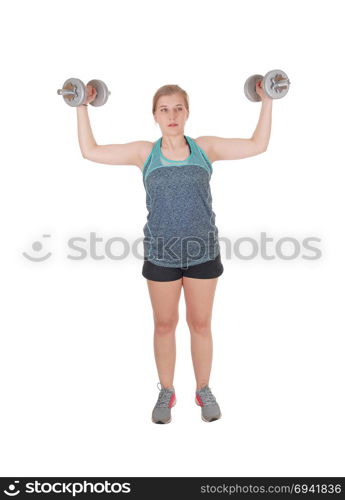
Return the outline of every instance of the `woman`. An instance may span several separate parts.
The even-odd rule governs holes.
[[[154,325],[154,352],[161,388],[152,413],[152,422],[162,424],[171,422],[171,409],[176,403],[175,389],[173,383],[176,354],[175,330],[177,326],[180,294],[183,286],[186,305],[186,319],[191,335],[191,351],[196,383],[195,401],[201,408],[201,416],[204,421],[211,422],[221,418],[220,407],[209,386],[213,350],[211,327],[212,309],[218,277],[223,273],[216,225],[209,182],[212,174],[212,164],[216,161],[246,158],[266,151],[271,131],[272,99],[264,94],[260,80],[255,87],[262,100],[261,112],[257,126],[250,139],[227,139],[211,136],[205,136],[194,139],[184,135],[184,127],[189,115],[189,102],[187,93],[177,85],[166,85],[157,90],[153,99],[153,115],[161,130],[163,136],[155,142],[138,141],[125,144],[99,145],[94,140],[86,107],[96,96],[95,89],[87,85],[88,96],[87,103],[77,107],[78,137],[83,157],[91,161],[108,164],[137,165],[142,171],[148,212],[147,221],[144,227],[144,259],[142,274],[146,279],[153,311]]]

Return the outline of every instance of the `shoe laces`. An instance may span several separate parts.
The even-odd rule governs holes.
[[[158,407],[168,407],[168,405],[169,405],[172,393],[175,390],[171,389],[168,389],[161,386],[161,388],[157,388],[161,390],[160,391],[157,402],[155,406]],[[158,383],[157,386],[161,385],[162,384]]]
[[[201,397],[202,401],[205,406],[208,405],[214,404],[216,403],[216,399],[212,392],[211,393],[211,389],[206,385],[201,389],[198,392],[197,390],[198,393]]]

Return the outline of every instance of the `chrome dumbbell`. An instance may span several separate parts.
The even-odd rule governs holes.
[[[86,87],[83,82],[79,79],[75,78],[70,78],[63,83],[63,88],[57,90],[58,95],[62,95],[66,103],[71,106],[74,107],[84,104],[86,100],[87,94]],[[100,80],[95,79],[89,81],[87,85],[90,85],[96,89],[96,96],[94,100],[90,104],[94,106],[102,106],[107,102],[108,98],[111,93],[104,82]]]
[[[289,90],[290,82],[285,72],[281,70],[277,69],[269,71],[265,76],[257,74],[250,76],[246,81],[244,85],[244,92],[246,97],[250,100],[254,102],[261,101],[261,97],[257,94],[256,89],[256,83],[258,80],[262,80],[262,87],[267,96],[271,97],[273,99],[279,99],[285,96]]]

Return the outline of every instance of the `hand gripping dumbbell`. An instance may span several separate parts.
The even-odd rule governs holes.
[[[244,85],[244,92],[246,97],[250,100],[254,102],[261,101],[261,97],[257,94],[256,89],[256,84],[258,80],[262,80],[262,87],[267,96],[271,97],[273,99],[279,99],[285,96],[289,90],[290,82],[285,72],[279,69],[275,69],[270,71],[264,76],[257,74],[250,76],[246,81]]]
[[[64,82],[62,89],[58,89],[57,93],[62,96],[67,104],[73,107],[79,106],[85,103],[87,98],[87,92],[86,87],[83,82],[79,79],[75,78],[70,78]],[[105,104],[111,92],[108,89],[105,83],[100,80],[95,79],[90,81],[86,84],[95,88],[97,93],[95,98],[90,104],[94,106],[100,106]]]

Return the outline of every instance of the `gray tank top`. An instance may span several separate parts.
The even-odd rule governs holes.
[[[161,151],[162,137],[155,142],[151,152],[146,160],[142,170],[144,187],[146,191],[147,221],[143,229],[144,235],[144,259],[160,266],[173,267],[187,267],[215,259],[220,253],[218,237],[218,230],[215,224],[215,214],[212,209],[212,198],[210,186],[210,180],[212,173],[212,166],[206,154],[192,138],[184,136],[189,146],[190,154],[186,160],[180,161],[175,161],[165,158]]]

